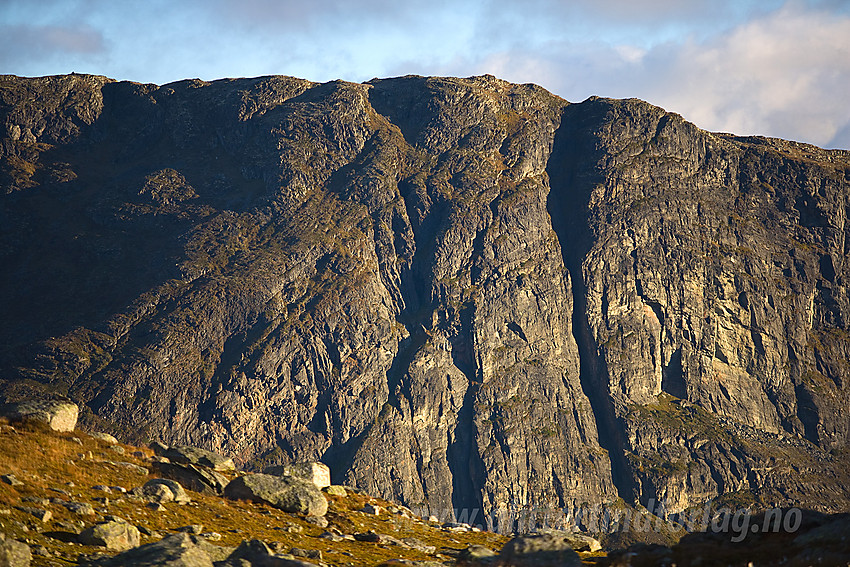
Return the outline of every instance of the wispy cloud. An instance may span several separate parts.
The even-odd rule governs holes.
[[[441,73],[490,72],[516,82],[537,82],[574,102],[592,95],[641,98],[679,113],[705,129],[743,134],[760,134],[807,141],[823,146],[850,148],[850,110],[846,93],[850,92],[850,13],[796,3],[789,3],[774,11],[750,15],[738,24],[698,38],[691,33],[646,46],[605,37],[550,38],[533,42],[515,40],[497,50],[476,50],[463,59],[437,69]],[[657,7],[667,3],[660,0],[652,4]],[[525,25],[521,19],[514,26]]]
[[[53,57],[88,56],[103,54],[106,46],[101,32],[91,27],[69,27],[57,25],[0,25],[0,65],[6,66],[19,65],[23,62],[34,62]]]

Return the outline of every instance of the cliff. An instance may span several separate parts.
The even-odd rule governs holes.
[[[0,149],[0,276],[3,396],[12,400],[38,391],[67,396],[83,405],[82,422],[138,443],[155,439],[216,450],[249,467],[299,460],[322,460],[346,483],[420,509],[477,511],[496,523],[518,507],[562,508],[623,500],[683,510],[719,496],[758,506],[801,505],[825,511],[847,510],[848,364],[848,209],[850,154],[780,140],[712,134],[643,101],[593,98],[573,105],[533,85],[513,85],[489,76],[465,79],[417,77],[319,84],[287,77],[181,82],[160,86],[73,75],[32,79],[4,76],[0,80],[0,116],[5,132]]]

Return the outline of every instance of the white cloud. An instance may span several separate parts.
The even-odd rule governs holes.
[[[688,43],[660,48],[644,64],[648,75],[660,78],[660,82],[644,81],[640,88],[651,101],[679,112],[703,127],[743,134],[766,134],[794,139],[805,139],[820,145],[831,145],[839,131],[850,123],[850,107],[847,103],[847,94],[850,90],[850,16],[818,11],[805,11],[798,5],[791,4],[768,16],[741,26],[730,32],[705,43]]]
[[[574,41],[566,33],[563,38],[533,44],[517,43],[478,57],[470,57],[441,72],[452,74],[468,74],[489,72],[517,82],[534,81],[574,102],[593,94],[617,98],[638,97],[680,114],[705,129],[747,135],[766,135],[810,142],[821,146],[850,148],[850,105],[846,96],[850,91],[850,14],[845,10],[830,10],[790,2],[783,7],[699,40],[691,36],[660,42],[647,48],[630,44],[611,43],[604,38]]]

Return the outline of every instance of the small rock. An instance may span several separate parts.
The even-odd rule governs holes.
[[[166,509],[163,505],[157,502],[150,502],[146,504],[146,507],[154,511],[159,512],[165,511]]]
[[[560,537],[571,546],[574,551],[578,551],[595,552],[601,550],[602,547],[600,542],[596,539],[588,535],[574,532],[567,532],[552,530],[544,533],[550,533],[558,537]]]
[[[48,506],[51,502],[48,498],[34,497],[24,497],[20,500],[24,502],[33,503],[42,506]]]
[[[176,531],[186,533],[197,535],[203,533],[203,525],[199,524],[191,524],[193,525],[188,525],[177,528]]]
[[[214,532],[206,532],[199,535],[207,540],[212,541],[218,541],[222,539],[222,535],[220,533]]]
[[[374,516],[380,515],[382,509],[379,505],[367,504],[360,510],[364,513],[371,515],[376,515]]]
[[[140,532],[136,527],[123,520],[114,518],[86,529],[78,537],[78,541],[85,545],[101,546],[111,550],[120,551],[124,551],[139,546],[140,542]]]
[[[231,458],[224,457],[212,451],[189,446],[165,447],[162,443],[154,442],[151,447],[157,455],[168,459],[173,463],[197,465],[208,467],[217,471],[235,471],[235,465]]]
[[[51,557],[52,555],[47,548],[42,545],[34,545],[30,547],[32,555],[44,557]]]
[[[124,487],[118,486],[110,486],[109,488],[112,490],[123,494],[127,492],[127,491]]]
[[[150,497],[154,502],[163,503],[174,501],[180,503],[190,502],[191,500],[181,485],[174,480],[158,478],[147,481],[142,487],[142,493],[146,496]]]
[[[329,540],[333,542],[340,542],[346,539],[340,534],[333,533],[329,531],[327,531],[317,536],[320,538]]]
[[[343,497],[347,497],[348,493],[344,487],[339,485],[331,485],[324,488],[323,489],[324,492],[333,496]]]
[[[328,520],[323,516],[308,515],[304,518],[305,522],[315,525],[321,528],[326,528],[328,525]]]
[[[401,543],[406,547],[419,551],[426,554],[432,554],[436,552],[436,547],[425,543],[418,539],[410,537],[406,537],[401,539]]]
[[[488,559],[496,556],[496,553],[491,549],[481,545],[470,545],[458,554],[458,559],[462,561],[474,562]]]
[[[3,474],[0,478],[3,482],[12,486],[22,486],[25,484],[18,479],[12,474]]]
[[[320,561],[322,560],[322,554],[321,550],[305,549],[295,547],[290,550],[290,555],[297,557],[302,557],[306,558],[313,559]]]
[[[110,448],[113,451],[121,455],[125,455],[126,451],[124,447],[120,445],[111,445]]]
[[[377,543],[386,543],[386,536],[379,534],[372,530],[370,530],[367,532],[354,534],[354,539],[358,541],[364,542]]]
[[[92,432],[88,434],[92,438],[100,440],[112,445],[116,445],[120,442],[115,437],[110,434],[102,432]]]
[[[460,522],[445,522],[442,527],[451,529],[455,529],[457,528],[463,531],[467,531],[470,529],[470,525],[466,523]]]
[[[40,508],[20,506],[15,506],[15,508],[31,515],[43,522],[48,522],[52,518],[52,514],[49,510],[45,510]]]
[[[111,493],[112,491],[113,490],[109,487],[105,485],[96,485],[92,487],[93,490],[102,491],[107,493]]]

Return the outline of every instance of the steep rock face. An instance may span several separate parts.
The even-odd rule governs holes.
[[[496,517],[519,507],[664,499],[670,509],[682,509],[722,493],[749,490],[758,501],[843,507],[840,451],[847,442],[847,248],[848,155],[787,142],[709,134],[645,102],[596,99],[572,105],[532,85],[512,85],[491,77],[457,79],[409,77],[360,83],[316,83],[285,77],[142,85],[85,76],[29,79],[2,77],[4,193],[0,216],[2,279],[4,396],[12,399],[35,389],[57,391],[84,403],[83,422],[109,424],[128,438],[203,446],[255,465],[322,459],[340,481],[440,513],[454,509]],[[805,471],[822,472],[829,502],[784,479],[783,457]]]
[[[640,495],[655,494],[680,509],[719,492],[758,488],[752,471],[764,465],[737,439],[724,440],[704,418],[719,416],[763,433],[802,436],[829,450],[847,446],[848,415],[838,408],[847,403],[847,240],[848,182],[847,152],[828,152],[793,143],[708,134],[674,116],[639,101],[592,100],[566,109],[561,145],[560,207],[572,206],[572,236],[583,245],[571,263],[583,279],[588,354],[593,360],[596,385],[605,389],[623,434],[618,444],[633,462],[629,465]],[[675,473],[658,487],[641,471],[654,465]],[[699,414],[687,404],[670,404],[670,396],[689,401],[709,414]],[[649,413],[638,407],[657,402],[658,407]]]

